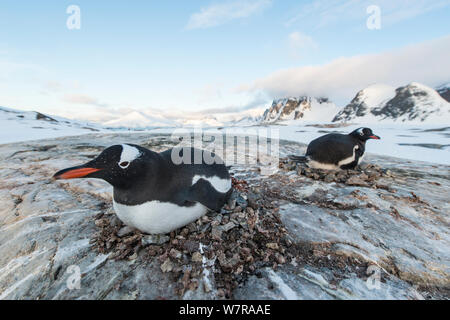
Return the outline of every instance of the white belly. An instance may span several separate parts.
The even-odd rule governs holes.
[[[162,234],[170,232],[186,225],[196,220],[205,214],[209,210],[200,203],[196,203],[193,207],[182,207],[168,202],[152,201],[139,205],[131,206],[120,204],[114,201],[113,203],[115,211],[120,220],[124,222],[127,225],[138,229],[143,232],[151,234]]]
[[[315,169],[330,170],[336,170],[340,169],[340,167],[334,164],[321,163],[313,160],[309,160],[311,161],[308,161],[308,166]]]

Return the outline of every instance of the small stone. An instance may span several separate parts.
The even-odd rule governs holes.
[[[228,223],[223,226],[222,225],[222,230],[226,232],[227,232],[234,228],[235,227],[236,227],[235,223],[231,222]]]
[[[173,264],[169,258],[167,258],[163,264],[162,264],[160,268],[161,268],[161,269],[164,273],[171,272],[173,269]]]
[[[369,187],[370,185],[365,181],[359,177],[357,176],[351,176],[346,182],[347,185],[354,186]]]
[[[107,225],[109,223],[104,219],[97,219],[99,220],[95,220],[95,225],[98,227],[102,227]]]
[[[178,259],[182,257],[182,256],[181,252],[173,248],[172,248],[169,253],[169,255],[173,258]]]
[[[186,237],[189,233],[189,229],[185,228],[183,228],[180,234],[181,235],[184,237]]]
[[[203,288],[205,293],[207,293],[211,292],[212,288],[210,286],[207,281],[203,281]]]
[[[231,199],[227,202],[229,203],[227,204],[225,209],[230,211],[231,209],[231,211],[235,209],[236,205],[236,199]]]
[[[146,235],[142,237],[141,243],[145,246],[153,244],[158,244],[158,245],[166,243],[170,241],[170,237],[166,235]]]
[[[203,257],[202,256],[199,252],[196,252],[192,254],[192,261],[194,262],[201,263],[203,261]]]
[[[183,249],[190,253],[192,253],[196,252],[199,248],[199,242],[190,240],[188,240],[183,243]]]
[[[251,192],[250,191],[247,195],[247,198],[248,206],[256,210],[258,207],[257,201],[258,199],[257,195]]]
[[[110,220],[110,225],[113,227],[118,227],[122,225],[122,223],[120,219],[116,216],[112,216],[114,217]]]
[[[214,227],[221,225],[220,224],[220,222],[215,220],[216,221],[212,221],[211,226]]]
[[[286,262],[286,261],[285,257],[280,254],[278,254],[277,252],[276,257],[278,264],[285,264]]]
[[[273,250],[279,250],[279,247],[277,243],[268,243],[267,242],[266,247]]]
[[[222,228],[216,227],[217,226],[213,227],[211,231],[211,235],[214,240],[222,240]]]
[[[242,211],[242,207],[238,206],[236,206],[233,211],[235,213],[243,212]]]
[[[136,260],[138,256],[137,252],[136,254],[135,252],[134,254],[128,257],[128,260],[133,261],[131,260]]]

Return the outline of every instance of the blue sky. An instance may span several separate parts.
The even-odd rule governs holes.
[[[271,0],[217,1],[55,1],[24,2],[3,0],[0,6],[0,71],[0,105],[22,109],[30,109],[71,117],[92,117],[103,112],[125,108],[188,112],[216,109],[239,110],[266,103],[273,98],[296,94],[326,95],[340,104],[345,104],[357,91],[374,82],[381,82],[396,85],[417,81],[433,86],[450,81],[450,63],[448,59],[450,44],[450,0],[425,1],[419,0],[375,1],[335,0],[303,1]],[[70,30],[66,27],[67,7],[73,4],[79,6],[81,13],[81,30]],[[367,29],[367,6],[377,4],[381,11],[381,30]],[[390,65],[402,66],[393,69]]]

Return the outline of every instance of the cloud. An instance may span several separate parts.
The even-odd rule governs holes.
[[[339,103],[347,103],[360,90],[373,83],[383,83],[395,86],[400,86],[415,81],[431,86],[435,86],[450,80],[450,63],[448,59],[448,52],[450,52],[450,36],[445,37],[383,53],[339,58],[323,65],[304,66],[280,70],[256,80],[250,84],[243,85],[236,90],[240,92],[249,92],[261,90],[273,97],[279,97],[305,95],[326,96]]]
[[[271,4],[271,0],[247,0],[245,1],[236,1],[218,4],[214,4],[200,10],[200,12],[192,14],[187,24],[186,29],[190,30],[194,29],[215,27],[216,26],[222,25],[236,19],[246,18],[263,10]]]
[[[73,104],[91,105],[101,107],[106,107],[109,105],[101,103],[95,98],[86,95],[80,94],[68,94],[63,97],[63,101]]]
[[[46,91],[57,92],[61,90],[63,86],[62,85],[60,82],[56,81],[48,81],[44,83],[43,86]]]
[[[450,5],[450,0],[437,0],[433,1],[425,0],[379,0],[375,2],[372,0],[318,0],[311,1],[301,6],[297,13],[286,22],[287,27],[300,21],[304,25],[312,24],[318,28],[324,27],[343,22],[347,22],[353,20],[366,20],[368,16],[366,12],[367,7],[373,5],[377,5],[381,10],[382,25],[389,25],[424,14],[431,11]]]
[[[294,57],[302,56],[312,49],[317,49],[318,45],[311,37],[300,32],[297,31],[290,34],[289,33],[288,40],[290,52]]]
[[[202,110],[197,112],[193,112],[193,114],[199,115],[212,114],[216,114],[235,113],[249,110],[255,108],[264,106],[270,103],[270,98],[267,97],[267,95],[261,92],[258,92],[250,98],[248,102],[238,105],[234,104],[223,107],[202,109]]]

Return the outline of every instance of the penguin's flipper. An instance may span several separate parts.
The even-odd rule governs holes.
[[[228,200],[231,195],[233,188],[232,188],[226,193],[220,193],[213,187],[209,181],[203,179],[199,179],[189,190],[187,196],[187,201],[198,202],[202,204],[212,211],[220,212],[221,209]]]
[[[293,155],[289,155],[288,158],[293,161],[299,163],[306,163],[308,162],[308,158],[305,156],[299,156]]]

